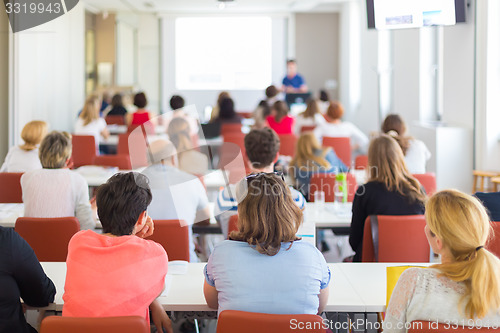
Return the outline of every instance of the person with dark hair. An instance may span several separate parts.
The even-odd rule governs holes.
[[[171,112],[167,112],[162,115],[163,124],[167,129],[173,119],[178,118],[183,118],[188,122],[189,126],[189,132],[188,130],[190,136],[197,136],[199,131],[199,122],[192,116],[187,113],[184,108],[185,104],[184,98],[179,95],[173,95],[170,100],[170,106],[172,110]]]
[[[119,92],[112,97],[111,104],[112,108],[111,109],[107,114],[108,115],[113,115],[126,116],[128,112],[123,103],[123,97]]]
[[[96,198],[98,214],[103,227],[103,235],[92,231],[81,231],[73,236],[68,246],[67,269],[64,296],[63,316],[82,317],[140,316],[149,323],[149,307],[151,311],[152,319],[159,332],[163,332],[163,328],[172,333],[171,321],[156,298],[160,295],[163,289],[168,266],[168,257],[162,246],[156,242],[143,239],[153,234],[154,227],[153,221],[147,212],[152,196],[147,177],[138,173],[117,173],[98,188]]]
[[[176,110],[184,108],[185,102],[184,98],[179,95],[173,95],[170,100],[170,105],[171,109],[175,111]]]
[[[319,95],[319,99],[318,103],[320,111],[323,114],[325,114],[328,108],[330,103],[330,99],[329,95],[326,90],[320,90]]]
[[[210,118],[210,123],[214,122],[218,119],[219,115],[220,109],[221,104],[224,99],[231,98],[230,94],[226,91],[223,91],[219,93],[216,104],[212,109],[211,115]]]
[[[253,113],[254,124],[253,128],[263,128],[266,124],[266,118],[270,115],[271,111],[271,107],[275,102],[279,100],[278,98],[279,90],[276,86],[272,85],[267,87],[265,91],[266,99],[260,101],[257,107]]]
[[[134,95],[134,104],[138,109],[133,113],[127,113],[127,123],[129,127],[136,127],[146,123],[152,126],[153,124],[151,123],[152,117],[149,111],[145,109],[148,103],[147,98],[144,92],[140,92]]]
[[[233,99],[229,98],[226,98],[221,101],[220,105],[219,116],[217,120],[215,120],[221,123],[221,124],[230,123],[240,123],[242,119],[242,118],[235,110],[234,103]]]
[[[286,93],[304,93],[308,91],[305,81],[301,75],[297,73],[297,65],[295,59],[289,59],[287,62],[287,75],[283,79],[282,83],[283,85],[282,90]]]
[[[294,134],[294,127],[295,119],[288,115],[289,110],[287,104],[283,101],[278,101],[273,104],[271,110],[271,114],[266,119],[267,125],[272,129],[278,134]]]
[[[251,172],[274,172],[274,165],[278,159],[279,154],[280,142],[278,135],[271,129],[266,127],[261,129],[255,129],[249,132],[245,137],[244,141],[245,149],[248,160],[248,166]],[[234,195],[235,191],[234,183],[226,187],[219,192],[215,206],[215,216],[221,225],[224,236],[227,236],[228,226],[229,220],[231,216],[237,214],[237,202]],[[301,193],[290,187],[293,200],[300,209],[304,209],[305,205],[305,200]]]

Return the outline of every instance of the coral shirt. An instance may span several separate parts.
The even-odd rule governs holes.
[[[139,316],[149,320],[148,306],[160,295],[163,289],[168,266],[168,257],[162,246],[152,241],[133,236],[112,237],[96,233],[90,230],[77,232],[73,237],[68,245],[67,270],[65,286],[63,316],[82,317]]]
[[[280,122],[276,122],[275,118],[272,116],[267,116],[266,120],[270,128],[274,130],[278,135],[283,134],[293,134],[293,129],[295,120],[294,118],[290,116],[286,116],[281,119]]]

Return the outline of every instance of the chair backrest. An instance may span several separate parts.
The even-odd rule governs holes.
[[[335,198],[335,194],[336,184],[336,174],[330,173],[316,173],[311,175],[310,179],[309,194],[309,201],[314,202],[314,193],[317,191],[321,191],[325,192],[325,202],[334,202]],[[347,201],[352,203],[358,186],[354,175],[350,173],[347,173],[347,180],[348,194]]]
[[[424,188],[426,192],[427,195],[429,196],[433,195],[436,191],[437,190],[436,177],[434,173],[426,173],[424,174],[413,174],[413,175],[420,183]]]
[[[498,257],[500,258],[500,222],[496,221],[492,222],[491,222],[493,234],[490,238],[486,246],[487,249]]]
[[[0,190],[0,203],[23,203],[22,196],[22,189],[20,181],[21,177],[24,173],[10,173],[4,172],[6,173],[0,173],[0,188],[3,190]]]
[[[95,157],[94,161],[94,165],[102,166],[117,167],[121,170],[131,170],[132,168],[130,160],[130,156],[127,154],[117,154],[115,155],[99,155]]]
[[[351,164],[351,146],[349,137],[323,137],[323,141],[322,145],[328,147],[332,147],[337,155],[348,168]]]
[[[74,217],[46,218],[39,218],[21,217],[16,220],[15,226],[15,230],[33,249],[39,261],[60,262],[65,262],[68,252],[68,244],[73,235],[80,230],[80,225],[78,219]]]
[[[428,262],[430,258],[430,248],[424,232],[425,223],[425,215],[408,215],[402,216],[372,215],[366,219],[364,228],[362,252],[362,262]]]
[[[293,134],[283,134],[279,135],[280,143],[279,155],[291,156],[295,156],[296,148],[296,146],[298,138]]]
[[[112,124],[119,125],[125,125],[125,116],[117,115],[107,115],[105,118],[106,123],[109,125],[114,125]]]
[[[94,136],[86,135],[72,135],[72,153],[73,167],[77,168],[84,165],[91,165],[94,163],[94,159],[96,155],[96,145]]]
[[[242,124],[240,123],[225,123],[227,124],[222,124],[221,127],[220,133],[223,137],[224,136],[230,133],[242,133]]]
[[[226,235],[228,238],[232,231],[238,231],[238,214],[235,214],[230,217],[228,224],[228,234]]]
[[[290,333],[298,331],[312,333],[326,333],[323,323],[323,319],[319,315],[302,314],[272,314],[258,313],[230,310],[225,310],[220,313],[217,324],[217,333],[253,333],[257,332],[262,333]]]
[[[182,260],[189,261],[190,256],[189,245],[189,232],[188,228],[191,228],[184,221],[176,220],[154,220],[154,234],[148,238],[162,245],[167,253],[169,261],[176,260]]]
[[[316,125],[311,125],[313,126],[302,126],[300,130],[300,132],[301,134],[305,132],[309,132],[314,130],[316,127]]]
[[[219,153],[219,159],[218,168],[230,171],[229,172],[229,179],[230,183],[234,183],[242,179],[247,173],[249,171],[248,166],[248,160],[244,144],[244,140],[245,134],[241,133],[229,133],[224,136],[224,143],[220,146]],[[239,152],[241,152],[242,160],[237,158]]]
[[[421,321],[412,321],[408,326],[408,333],[441,333],[445,332],[462,333],[470,332],[471,333],[476,333],[499,332],[498,328],[495,329],[493,328],[490,329],[485,327],[486,328],[469,327],[465,325],[453,325],[439,323],[435,322]]]
[[[138,131],[131,132],[133,133],[119,134],[118,140],[117,155],[129,155],[130,162],[133,169],[140,167],[146,166],[148,165],[147,154],[148,154],[146,142],[142,132]]]
[[[149,333],[150,329],[149,325],[144,318],[137,316],[109,317],[99,317],[95,318],[75,317],[49,316],[42,320],[40,333],[86,333],[90,332],[95,333]]]
[[[358,155],[355,159],[355,169],[358,170],[366,170],[368,167],[368,156],[366,155]]]

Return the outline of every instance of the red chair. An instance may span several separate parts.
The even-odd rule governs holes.
[[[230,310],[226,310],[220,313],[217,324],[217,333],[256,333],[291,333],[296,332],[321,333],[325,333],[326,331],[323,324],[323,320],[319,315],[299,314],[272,314],[258,313]]]
[[[135,316],[109,317],[99,317],[93,318],[75,317],[47,316],[41,323],[40,333],[86,333],[90,332],[95,333],[149,333],[150,329],[149,324],[143,317]]]
[[[342,160],[345,165],[349,167],[351,164],[351,146],[349,137],[323,137],[323,141],[322,145],[328,147],[332,147],[338,157]]]
[[[176,220],[154,220],[154,234],[146,239],[152,240],[162,245],[167,253],[169,261],[178,260],[182,260],[189,261],[190,257],[189,244],[189,227],[184,221]]]
[[[358,170],[366,170],[368,167],[368,156],[366,155],[358,155],[355,159],[355,169]]]
[[[129,155],[130,162],[133,169],[140,167],[148,166],[148,158],[147,160],[148,149],[146,139],[141,131],[135,131],[130,133],[124,134],[120,134],[118,138],[117,155]]]
[[[252,118],[253,114],[253,112],[251,111],[237,111],[237,114],[244,118],[248,118],[246,119]]]
[[[125,117],[120,115],[107,115],[105,118],[106,123],[109,125],[125,125]]]
[[[80,225],[77,217],[42,218],[19,217],[16,221],[15,226],[15,230],[33,249],[39,261],[58,262],[65,262],[68,252],[68,245],[70,240],[74,234],[80,231]]]
[[[309,132],[314,131],[315,127],[316,128],[315,124],[314,126],[302,126],[300,130],[300,132],[301,134],[305,132]]]
[[[297,141],[299,139],[293,134],[283,134],[279,135],[280,143],[279,155],[292,156],[292,158],[295,154]]]
[[[388,216],[378,215],[372,215],[366,219],[364,228],[362,252],[362,262],[429,262],[430,258],[430,248],[424,230],[426,223],[424,215]]]
[[[420,183],[423,187],[425,189],[426,193],[429,197],[433,195],[436,191],[437,190],[436,177],[434,173],[427,173],[423,174],[413,174],[413,178],[414,176]]]
[[[221,130],[220,132],[223,137],[228,134],[231,133],[242,133],[241,128],[242,130],[242,124],[240,123],[227,123],[221,125]]]
[[[500,258],[500,222],[491,222],[493,234],[488,241],[487,245],[486,243],[486,248],[491,252]]]
[[[336,174],[330,173],[317,173],[310,176],[309,197],[309,201],[314,203],[314,193],[317,191],[321,191],[325,192],[325,202],[335,202],[335,192],[336,180]],[[354,175],[347,173],[347,178],[348,196],[347,201],[352,203],[358,186]]]
[[[238,225],[238,215],[236,214],[230,217],[228,225],[228,232],[227,236],[229,239],[229,235],[234,231],[238,231],[239,230]]]
[[[6,173],[0,173],[0,188],[3,190],[0,190],[0,203],[23,203],[22,196],[22,189],[20,181],[21,177],[24,173],[10,173],[4,172]]]
[[[132,168],[129,155],[127,154],[119,154],[115,155],[99,155],[95,157],[94,161],[94,165],[102,166],[117,167],[121,170],[131,170]]]
[[[224,142],[219,150],[219,159],[218,168],[230,171],[229,172],[229,179],[230,183],[235,183],[243,178],[249,172],[248,161],[244,144],[245,134],[233,132],[235,133],[229,133],[224,136]],[[237,155],[241,153],[241,159]]]
[[[76,168],[86,165],[93,165],[96,154],[96,147],[95,140],[94,136],[84,135],[72,135],[72,155],[73,167]]]
[[[462,333],[478,333],[499,332],[499,328],[495,329],[470,327],[460,324],[456,325],[450,324],[443,324],[434,322],[422,321],[413,321],[410,323],[407,333],[441,333],[445,332]]]

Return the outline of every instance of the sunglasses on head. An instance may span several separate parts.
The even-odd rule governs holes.
[[[280,176],[283,181],[285,181],[285,178],[283,172],[274,172],[266,173],[260,172],[262,173],[254,173],[249,175],[244,178],[249,182],[262,176],[263,175],[271,175]]]

